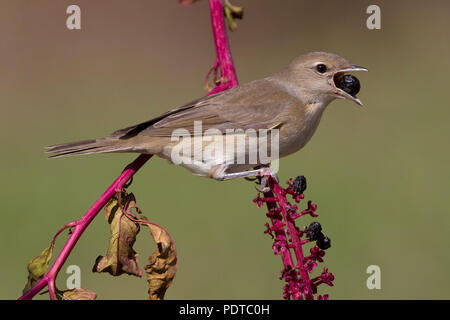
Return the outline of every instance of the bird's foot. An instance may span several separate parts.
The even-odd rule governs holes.
[[[268,176],[272,178],[277,184],[279,183],[279,179],[276,173],[269,167],[264,167],[262,168],[261,168],[259,173],[260,179],[260,187],[256,189],[260,192],[265,193],[270,191],[271,189],[270,184],[269,186]]]

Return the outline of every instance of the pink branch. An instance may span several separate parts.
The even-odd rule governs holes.
[[[299,269],[300,281],[303,285],[303,289],[302,291],[306,300],[313,299],[309,276],[307,271],[302,266],[304,261],[304,257],[301,243],[299,233],[292,219],[287,211],[289,204],[286,198],[286,191],[280,187],[278,183],[273,184],[273,189],[275,194],[279,200],[279,204],[283,217],[286,222],[290,238],[293,244],[293,247],[297,262],[297,268]],[[296,300],[301,293],[294,289],[293,299]]]
[[[73,231],[53,265],[44,277],[31,289],[18,299],[21,300],[27,300],[31,299],[44,288],[49,284],[49,292],[51,299],[56,299],[55,288],[54,284],[56,276],[62,267],[70,253],[85,230],[103,207],[116,193],[121,191],[127,182],[153,155],[149,155],[142,154],[134,161],[128,165],[122,173],[102,195],[77,223]]]
[[[309,213],[312,217],[318,217],[316,212],[317,206],[308,201],[308,209],[298,212],[298,207],[289,203],[286,196],[290,194],[297,204],[304,198],[303,192],[306,188],[306,180],[302,177],[298,177],[294,180],[289,180],[287,189],[281,187],[277,181],[269,175],[264,176],[271,190],[264,192],[264,197],[262,198],[258,195],[253,201],[260,207],[265,203],[268,209],[267,215],[271,221],[271,226],[267,222],[265,233],[271,235],[274,240],[273,246],[274,254],[282,256],[283,268],[280,279],[284,279],[286,283],[283,295],[284,299],[303,300],[312,300],[317,292],[317,285],[325,283],[332,287],[334,276],[325,268],[321,275],[311,280],[309,275],[317,266],[317,262],[323,262],[323,257],[326,249],[330,247],[330,239],[322,234],[320,224],[316,222],[311,223],[309,227],[301,231],[295,224],[295,219]],[[316,245],[310,249],[310,255],[305,257],[303,251],[303,245],[311,242],[316,240]],[[296,258],[296,266],[290,251],[292,248]],[[328,295],[319,295],[318,299],[328,299]],[[306,234],[306,239],[302,239]]]
[[[224,17],[223,0],[209,0],[211,16],[211,22],[217,54],[218,66],[220,68],[221,82],[208,94],[212,94],[229,89],[238,85],[238,82],[236,73],[232,58],[228,40],[225,19]]]
[[[53,300],[56,299],[55,279],[70,253],[85,230],[103,207],[116,193],[121,191],[129,180],[153,155],[149,155],[141,154],[138,158],[128,165],[122,173],[94,204],[83,216],[80,220],[70,223],[59,230],[56,236],[63,230],[70,226],[75,226],[73,231],[51,268],[43,278],[32,288],[22,296],[19,300],[30,300],[44,288],[48,285],[50,298]],[[218,67],[220,67],[222,82],[208,94],[218,93],[238,85],[237,77],[233,63],[228,42],[225,20],[223,14],[223,4],[221,0],[209,0],[210,6],[212,27],[217,53]]]
[[[266,203],[269,213],[267,214],[270,219],[273,227],[268,229],[270,233],[272,230],[275,235],[275,242],[273,248],[276,253],[281,253],[284,268],[282,272],[282,277],[284,277],[288,283],[289,291],[293,293],[292,296],[295,301],[301,299],[301,295],[296,288],[298,280],[297,274],[295,272],[294,262],[288,247],[288,239],[284,229],[283,217],[280,214],[281,210],[278,208],[277,203],[279,200],[272,191],[264,192],[264,198],[260,200]],[[273,184],[271,176],[269,181]],[[277,226],[281,226],[281,228],[275,227]]]

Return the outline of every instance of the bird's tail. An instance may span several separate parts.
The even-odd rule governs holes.
[[[46,147],[45,150],[46,153],[54,153],[48,158],[56,158],[75,155],[79,155],[103,153],[126,152],[129,148],[125,147],[120,140],[112,138],[102,138],[104,139],[88,140],[80,141],[54,145]]]

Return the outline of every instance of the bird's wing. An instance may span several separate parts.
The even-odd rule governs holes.
[[[201,121],[202,132],[214,128],[220,130],[224,135],[227,129],[272,129],[280,126],[289,118],[285,111],[296,102],[295,98],[279,87],[266,80],[258,80],[242,86],[231,89],[215,95],[205,97],[180,107],[171,110],[161,116],[135,126],[116,131],[113,135],[122,139],[127,139],[138,135],[143,136],[170,137],[175,129],[185,129],[194,134],[194,121]]]
[[[127,139],[135,136],[144,130],[150,127],[161,120],[171,115],[193,108],[198,104],[204,103],[217,95],[212,95],[210,96],[206,96],[176,108],[170,110],[159,116],[144,122],[138,124],[114,131],[111,135],[111,137],[119,138],[123,139]]]

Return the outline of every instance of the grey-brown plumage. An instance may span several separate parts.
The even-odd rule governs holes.
[[[205,97],[171,110],[160,116],[142,123],[116,131],[106,138],[61,144],[47,147],[46,152],[55,154],[50,158],[84,154],[130,152],[154,154],[170,160],[170,154],[176,143],[171,138],[174,130],[183,128],[194,134],[194,121],[202,121],[202,132],[215,128],[224,133],[228,129],[279,129],[279,157],[283,157],[299,150],[308,142],[318,125],[325,107],[335,98],[346,98],[361,105],[360,100],[336,86],[337,81],[348,71],[367,70],[351,64],[345,59],[333,54],[321,52],[313,52],[296,58],[289,66],[277,74],[260,80],[256,80],[217,94]],[[219,156],[199,164],[183,165],[196,174],[222,180],[232,173],[253,168],[255,164],[244,165],[228,164]]]

